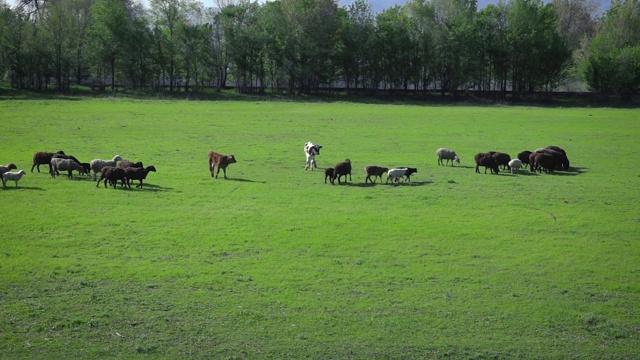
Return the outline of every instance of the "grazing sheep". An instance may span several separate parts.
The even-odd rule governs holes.
[[[519,159],[512,159],[508,164],[510,168],[512,175],[514,172],[514,168],[516,171],[517,172],[521,167],[522,169],[523,164],[521,160]]]
[[[101,169],[107,166],[114,167],[116,166],[117,162],[122,160],[122,157],[120,155],[116,155],[111,159],[113,160],[109,160],[95,159],[90,162],[91,169],[93,172],[92,176],[92,180],[96,180],[97,173],[101,172]]]
[[[226,168],[231,164],[237,162],[234,155],[222,155],[215,152],[211,151],[208,155],[209,166],[211,177],[214,177],[214,170],[217,165],[218,168],[214,178],[217,178],[220,170],[222,169],[223,171],[224,178],[227,179],[226,172]]]
[[[0,180],[2,180],[3,187],[5,187],[5,182],[2,176],[5,173],[10,171],[11,170],[17,169],[17,167],[15,164],[11,163],[8,164],[3,166],[0,166]]]
[[[474,157],[476,164],[475,172],[479,174],[479,167],[481,166],[485,167],[485,175],[488,167],[491,171],[491,173],[498,174],[499,172],[499,167],[494,157],[489,154],[491,153],[477,153]]]
[[[104,179],[104,187],[107,188],[107,181],[112,185],[115,190],[118,181],[122,181],[123,186],[125,182],[125,169],[118,168],[114,166],[105,166],[100,169],[101,175],[100,179],[97,182],[96,187],[98,187],[101,181]]]
[[[525,167],[526,168],[529,163],[530,156],[532,152],[527,150],[526,150],[519,153],[518,153],[517,157],[522,163],[524,168]]]
[[[454,161],[460,164],[460,160],[456,153],[452,150],[447,148],[441,148],[437,149],[436,154],[438,158],[438,165],[441,165],[446,166],[451,160],[451,165],[454,166]],[[444,161],[442,160],[446,160],[446,164]]]
[[[125,168],[125,178],[124,180],[127,187],[130,188],[130,180],[139,180],[139,184],[135,188],[142,188],[143,182],[150,171],[156,172],[156,168],[153,166],[149,166],[145,168],[131,167]]]
[[[144,168],[143,163],[141,162],[135,162],[135,163],[127,159],[124,159],[118,163],[117,167],[124,169],[125,169],[129,167],[138,168]]]
[[[334,168],[326,168],[324,172],[325,176],[325,184],[327,183],[327,179],[331,180],[333,177],[334,172]]]
[[[509,166],[508,164],[511,159],[510,155],[505,153],[499,152],[489,152],[493,154],[491,156],[495,159],[498,166],[502,165],[504,171]]]
[[[567,171],[565,170],[569,170],[570,164],[570,163],[565,150],[559,147],[555,146],[548,146],[545,148],[556,152],[560,154],[561,155],[557,155],[557,156],[560,160],[561,165],[560,166],[561,169]]]
[[[345,161],[337,163],[334,167],[334,173],[332,178],[331,179],[331,183],[334,184],[336,178],[338,179],[338,183],[341,184],[340,178],[344,175],[344,180],[345,184],[347,183],[346,176],[349,175],[349,179],[351,182],[351,172],[352,168],[350,159],[345,159]]]
[[[37,171],[40,172],[39,167],[41,165],[46,165],[50,167],[50,163],[53,156],[57,154],[61,155],[65,155],[64,151],[59,151],[55,153],[47,152],[38,152],[34,153],[33,160],[33,164],[31,169],[31,173],[33,170],[36,166],[37,167]]]
[[[18,186],[18,181],[20,181],[23,175],[27,173],[23,170],[21,170],[17,172],[4,172],[2,175],[3,187],[6,187],[6,181],[15,181],[16,189]]]
[[[321,145],[317,145],[312,143],[313,142],[307,142],[304,147],[305,157],[306,155],[305,169],[306,171],[309,167],[313,171],[317,166],[315,159],[316,156],[320,154],[320,150],[322,147]]]
[[[388,169],[390,168],[371,165],[372,166],[367,166],[365,167],[365,171],[367,175],[365,182],[366,183],[371,180],[371,176],[375,177],[374,178],[372,182],[372,183],[376,183],[377,177],[379,177],[382,183],[382,176],[390,170]]]
[[[85,168],[80,164],[71,159],[55,158],[55,157],[51,159],[50,168],[50,175],[54,178],[59,175],[59,171],[68,171],[68,178],[71,179],[73,178],[72,171],[77,171],[81,174],[85,173]]]
[[[569,161],[565,153],[562,152],[565,151],[559,148],[551,146],[546,148],[540,148],[535,151],[535,153],[546,154],[554,158],[555,168],[551,170],[569,170]],[[554,150],[554,148],[560,149],[561,151]],[[538,166],[539,172],[541,170]],[[549,165],[548,162],[545,164]]]

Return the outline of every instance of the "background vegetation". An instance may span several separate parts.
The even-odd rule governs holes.
[[[29,172],[33,152],[64,150],[84,161],[118,155],[158,167],[143,189],[100,189],[87,177],[52,179],[47,173],[28,173],[17,188],[0,189],[3,234],[0,267],[0,353],[6,358],[144,357],[149,358],[405,358],[632,359],[640,357],[639,334],[640,272],[638,170],[632,160],[639,151],[640,128],[636,110],[407,105],[241,101],[209,102],[62,98],[57,100],[1,100],[3,140],[0,144],[0,163],[13,162]],[[565,148],[572,163],[572,171],[553,174],[476,174],[471,159],[476,152],[494,150],[514,153],[552,144]],[[308,140],[324,145],[317,162],[323,168],[349,157],[354,164],[353,182],[343,186],[324,185],[322,171],[304,171],[303,145]],[[412,183],[364,185],[364,165],[417,166]],[[210,178],[205,159],[209,150],[235,155],[239,163],[229,166],[229,180]],[[437,167],[435,150],[443,145],[454,148],[463,159],[460,167]]]
[[[367,0],[357,0],[347,7],[339,7],[336,0],[282,0],[265,2],[218,0],[216,8],[205,8],[196,0],[151,0],[149,9],[131,0],[21,0],[13,8],[3,0],[0,4],[0,75],[9,79],[15,88],[40,89],[52,87],[65,92],[72,83],[91,83],[101,90],[105,87],[150,88],[157,90],[199,92],[205,87],[235,86],[242,92],[262,92],[267,88],[295,94],[316,92],[337,87],[352,92],[439,92],[456,96],[462,91],[473,90],[497,99],[517,98],[526,93],[556,90],[583,91],[585,82],[591,90],[628,99],[638,93],[640,82],[640,3],[636,0],[614,1],[605,15],[597,13],[597,6],[588,0],[555,0],[545,4],[540,0],[507,0],[477,10],[476,0],[413,0],[374,14]]]

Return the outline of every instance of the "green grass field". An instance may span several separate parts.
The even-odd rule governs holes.
[[[261,359],[636,359],[640,357],[640,172],[635,161],[640,153],[640,111],[601,108],[567,109],[497,106],[436,106],[307,102],[219,101],[204,102],[72,98],[0,101],[0,164],[15,163],[28,172],[19,184],[0,191],[3,236],[0,257],[0,359],[152,358]],[[143,189],[99,188],[86,176],[51,178],[46,171],[29,173],[33,152],[63,150],[85,162],[117,155],[158,168],[149,174]],[[553,174],[475,174],[473,154],[493,150],[515,154],[552,144],[566,149],[572,170]],[[364,185],[365,165],[418,167],[411,183]],[[350,157],[354,167],[353,181],[344,186],[325,184],[322,169]],[[239,162],[228,167],[229,180],[211,178],[206,165],[209,150],[235,155]],[[308,141],[323,145],[316,171],[304,171],[303,144]],[[455,149],[463,160],[460,167],[438,167],[435,150],[442,146]]]

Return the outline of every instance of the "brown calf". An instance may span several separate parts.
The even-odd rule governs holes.
[[[212,151],[208,154],[209,162],[209,166],[212,178],[214,175],[214,170],[217,165],[218,168],[214,178],[217,178],[221,168],[223,170],[224,178],[227,179],[226,173],[226,169],[229,164],[236,163],[236,159],[235,159],[234,155],[222,155]]]

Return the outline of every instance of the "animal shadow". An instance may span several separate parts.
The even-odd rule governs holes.
[[[265,181],[258,181],[249,179],[239,178],[228,178],[225,180],[239,182],[257,183],[261,183],[263,184],[267,182]]]
[[[1,187],[1,185],[0,185],[0,189],[4,190],[5,191],[26,190],[46,191],[46,190],[40,187],[24,186],[18,186],[17,188],[14,186],[8,186],[4,188]]]

